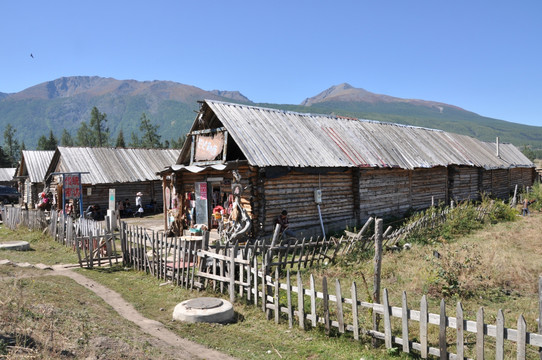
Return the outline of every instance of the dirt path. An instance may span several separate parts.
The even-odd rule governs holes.
[[[160,344],[157,345],[161,348],[173,348],[168,352],[174,354],[177,359],[235,359],[229,356],[201,345],[180,337],[166,328],[162,323],[145,317],[138,312],[132,305],[124,300],[120,294],[104,286],[99,283],[80,274],[63,265],[56,265],[52,267],[53,272],[47,275],[60,275],[67,276],[86,288],[90,290],[100,297],[116,311],[121,316],[139,326],[141,330],[157,339]],[[28,267],[29,264],[19,264]],[[0,261],[0,265],[6,263]],[[20,265],[15,263],[10,263],[14,265]]]

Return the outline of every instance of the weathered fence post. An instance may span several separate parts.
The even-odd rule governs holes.
[[[542,335],[542,276],[539,276],[538,287],[539,285],[539,307],[538,326],[538,333]],[[539,358],[542,360],[542,347],[538,348],[539,354]]]
[[[373,303],[378,304],[380,303],[380,285],[382,254],[382,245],[383,223],[383,219],[377,219],[375,223],[375,245],[374,268],[374,280],[373,299]],[[380,317],[380,315],[373,311],[373,330],[378,332]],[[373,337],[372,342],[373,347],[377,347],[377,339]]]
[[[447,346],[446,335],[447,320],[446,313],[445,302],[442,298],[440,305],[440,309],[439,330],[439,343],[440,359],[447,360],[448,358]]]
[[[477,313],[477,318],[476,327],[477,331],[476,338],[476,358],[479,360],[484,360],[484,352],[485,348],[484,343],[484,309],[481,307]]]

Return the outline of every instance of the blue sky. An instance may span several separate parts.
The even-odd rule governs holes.
[[[520,123],[542,126],[540,108],[542,101],[542,0],[499,1],[382,0],[378,1],[281,1],[113,1],[18,1],[0,2],[0,92],[16,92],[37,84],[64,76],[96,76],[142,80],[168,80],[196,86],[206,90],[238,90],[254,102],[296,104],[334,85],[346,82],[356,87],[387,95],[445,102],[490,117]]]

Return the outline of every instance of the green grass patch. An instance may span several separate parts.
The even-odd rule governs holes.
[[[24,228],[20,228],[16,231],[12,231],[4,226],[0,227],[0,242],[15,241],[27,241],[30,245],[30,250],[24,251],[4,250],[0,250],[0,259],[7,259],[13,262],[28,262],[34,264],[40,263],[48,265],[74,263],[78,263],[78,258],[76,252],[69,248],[57,242],[51,237],[39,231],[31,231]]]
[[[411,358],[404,354],[388,354],[382,349],[372,350],[370,338],[365,337],[360,341],[355,341],[349,334],[327,337],[322,329],[300,330],[297,323],[292,329],[288,328],[287,320],[283,317],[279,325],[265,319],[265,315],[261,310],[261,303],[256,307],[243,301],[235,302],[236,323],[224,325],[199,323],[200,324],[190,324],[172,321],[173,308],[179,303],[187,299],[204,296],[214,296],[228,299],[227,295],[205,292],[190,291],[173,285],[160,286],[161,281],[141,272],[116,267],[112,269],[78,270],[83,274],[122,294],[123,298],[132,304],[145,316],[162,322],[171,330],[181,336],[242,359],[276,358],[305,359],[358,359],[362,357],[366,359],[390,359]]]

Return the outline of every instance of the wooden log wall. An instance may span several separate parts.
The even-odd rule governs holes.
[[[430,168],[416,169],[412,171],[411,190],[411,203],[413,208],[417,210],[427,208],[431,206],[433,199],[435,204],[442,202],[446,202],[447,188],[447,167],[436,167],[434,168]]]
[[[457,203],[458,202],[466,200],[475,200],[480,199],[479,176],[479,168],[475,167],[461,166],[450,166],[449,173],[450,178],[449,180],[449,198]]]
[[[90,204],[98,204],[104,214],[108,208],[109,200],[109,189],[115,189],[116,202],[127,199],[129,200],[133,210],[135,210],[135,200],[137,192],[143,192],[142,200],[144,205],[150,204],[152,197],[156,202],[157,212],[161,212],[163,207],[162,185],[160,180],[141,182],[129,183],[104,184],[90,185],[83,184],[83,199],[84,211]],[[50,184],[49,189],[55,197],[56,196],[57,182],[55,181]],[[87,195],[89,187],[91,190],[91,195]],[[62,202],[62,196],[58,197]],[[58,206],[62,207],[62,203]]]
[[[533,168],[512,168],[508,171],[510,171],[510,188],[513,189],[517,183],[519,189],[529,186],[532,186],[534,179]]]
[[[395,214],[399,216],[405,213],[411,207],[410,198],[411,176],[412,172],[407,170],[399,169],[368,169],[366,170],[360,170],[359,183],[359,202],[361,219],[366,219],[370,216],[385,217]]]
[[[263,198],[260,193],[258,201],[264,201],[265,211],[263,222],[263,228],[266,233],[271,233],[274,228],[274,222],[282,210],[287,210],[292,230],[301,229],[321,229],[317,206],[314,197],[314,191],[319,188],[322,190],[322,203],[320,207],[326,232],[340,226],[344,229],[345,223],[354,221],[354,206],[352,176],[352,170],[342,171],[330,172],[319,175],[309,174],[292,171],[288,175],[272,179],[265,179],[263,188],[264,192]]]
[[[512,191],[510,183],[510,173],[508,169],[495,169],[493,170],[489,170],[491,178],[491,189],[489,192],[494,196],[498,198],[507,199],[511,191]]]

